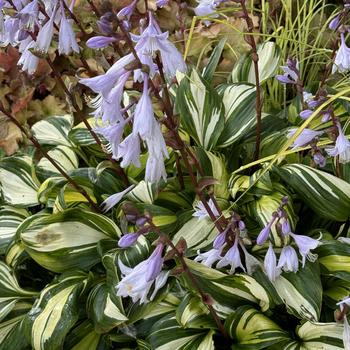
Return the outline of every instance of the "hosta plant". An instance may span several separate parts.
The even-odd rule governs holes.
[[[349,54],[350,2],[335,4],[322,0],[302,1],[212,1],[138,0],[128,1],[0,0],[0,40],[2,48],[0,64],[4,64],[0,105],[3,120],[18,131],[12,145],[5,148],[0,160],[1,207],[0,212],[0,349],[24,350],[181,349],[350,349],[350,228]],[[47,97],[58,106],[47,107]],[[33,118],[33,110],[42,111]]]

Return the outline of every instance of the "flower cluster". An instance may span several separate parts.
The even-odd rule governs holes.
[[[44,1],[45,7],[43,9],[37,0],[31,1],[20,1],[9,3],[3,0],[0,4],[0,11],[10,9],[16,11],[16,15],[0,15],[0,46],[5,46],[10,45],[18,48],[21,56],[18,62],[22,69],[30,74],[36,73],[39,62],[39,57],[47,53],[51,45],[53,39],[55,28],[58,29],[58,53],[68,55],[74,52],[79,53],[80,49],[76,39],[71,20],[66,17],[66,10],[62,1]],[[72,1],[68,10],[69,12],[73,11],[75,1]]]
[[[269,243],[269,247],[265,256],[264,263],[265,272],[271,281],[273,281],[281,274],[282,270],[286,272],[297,272],[299,268],[299,259],[295,248],[291,246],[289,237],[291,237],[296,245],[302,258],[302,267],[304,267],[306,260],[315,261],[317,256],[310,252],[319,245],[319,241],[310,237],[293,233],[286,211],[283,207],[288,203],[288,199],[284,197],[281,204],[276,212],[274,212],[271,219],[260,232],[256,240],[258,245],[264,244],[269,238],[273,224],[276,227],[277,231],[281,234],[284,244],[279,257],[278,262],[271,240]]]
[[[121,166],[125,167],[132,164],[136,167],[140,166],[141,141],[147,147],[148,153],[145,176],[145,180],[151,182],[158,182],[161,178],[166,179],[166,173],[163,159],[168,157],[168,153],[159,122],[155,118],[151,99],[149,82],[158,72],[158,67],[155,60],[159,55],[164,73],[168,79],[173,79],[177,71],[186,72],[186,65],[181,54],[168,39],[168,32],[162,32],[157,23],[153,14],[149,11],[148,20],[148,26],[142,30],[140,35],[131,34],[131,40],[135,44],[134,51],[121,58],[109,68],[105,74],[96,77],[80,79],[80,83],[88,87],[98,94],[91,104],[94,109],[93,114],[100,123],[97,132],[104,136],[108,142],[113,158],[121,160]],[[122,106],[122,99],[125,84],[132,74],[135,81],[143,82],[143,91],[132,115],[128,116]],[[98,48],[108,43],[113,43],[113,37],[97,37],[90,39],[90,47],[94,46]],[[135,5],[133,1],[129,6],[120,11],[118,17],[129,19]],[[132,132],[123,138],[125,126],[133,122]]]

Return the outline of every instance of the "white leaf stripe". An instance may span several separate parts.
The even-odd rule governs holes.
[[[277,170],[285,181],[294,189],[305,202],[309,206],[318,214],[326,218],[338,221],[346,221],[350,214],[350,184],[334,176],[323,171],[318,170],[302,164],[291,164],[283,167]]]
[[[40,121],[34,124],[32,128],[33,133],[36,138],[41,144],[54,145],[59,145],[72,146],[68,138],[68,133],[73,125],[73,117],[70,115],[63,115],[61,116],[53,116]]]

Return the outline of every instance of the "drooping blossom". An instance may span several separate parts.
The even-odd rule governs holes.
[[[87,40],[86,44],[89,48],[94,49],[101,49],[106,47],[117,40],[115,37],[99,36],[94,36]]]
[[[61,6],[61,17],[59,29],[59,39],[58,48],[59,54],[63,54],[68,55],[72,53],[72,51],[79,53],[79,47],[76,40],[75,34],[72,27],[72,21],[67,19],[65,13],[63,6],[62,4]]]
[[[137,167],[140,167],[141,165],[139,158],[140,158],[140,141],[139,136],[135,135],[131,133],[119,144],[118,149],[117,155],[116,159],[122,159],[122,160],[120,164],[123,168],[131,164],[132,164]]]
[[[185,72],[187,68],[182,56],[175,46],[168,39],[168,32],[162,33],[152,13],[149,13],[149,23],[143,32],[139,35],[132,34],[132,40],[136,42],[135,49],[139,56],[143,55],[153,57],[157,51],[159,52],[162,60],[164,71],[167,77],[171,78],[175,77],[176,71]]]
[[[282,228],[281,226],[282,232],[284,235],[288,235],[291,231],[291,227],[288,219],[287,218],[283,218],[282,223]]]
[[[50,47],[52,41],[54,29],[55,11],[54,14],[51,16],[40,30],[37,36],[35,48],[38,51],[42,53],[47,53]]]
[[[276,79],[280,81],[281,83],[286,84],[297,84],[299,81],[299,71],[298,62],[294,59],[288,59],[287,62],[286,66],[281,66],[282,70],[284,71],[284,75],[276,75]]]
[[[36,56],[32,54],[30,50],[34,48],[35,46],[35,41],[32,40],[29,36],[26,40],[22,41],[19,47],[19,52],[21,53],[21,57],[19,59],[17,63],[21,68],[23,71],[27,71],[29,75],[30,74],[34,74],[38,66],[39,62],[39,58]]]
[[[122,8],[117,14],[118,19],[123,20],[127,19],[128,20],[129,20],[134,10],[138,0],[133,0],[130,4]]]
[[[314,163],[320,167],[325,167],[326,163],[326,159],[322,154],[322,153],[318,151],[319,152],[317,152],[313,155],[313,159]]]
[[[269,247],[266,253],[264,260],[264,269],[266,273],[266,274],[271,281],[275,281],[278,276],[280,275],[281,271],[281,270],[277,265],[277,259],[272,245],[270,241],[269,243]]]
[[[31,1],[24,7],[19,11],[17,16],[20,18],[21,26],[24,29],[28,29],[26,30],[33,31],[35,26],[38,22],[39,8],[37,0],[32,0],[34,1]]]
[[[230,271],[229,272],[230,274],[234,273],[237,268],[241,268],[245,273],[246,271],[245,267],[244,267],[241,259],[240,252],[238,244],[239,239],[236,235],[235,241],[233,245],[220,260],[217,264],[217,268],[221,268],[227,266],[227,265],[231,265]]]
[[[340,124],[340,123],[337,124],[338,132],[338,136],[336,140],[335,145],[334,147],[326,148],[326,152],[331,156],[336,157],[334,156],[339,156],[339,162],[344,164],[350,162],[350,142],[345,135]]]
[[[297,272],[298,270],[299,265],[298,258],[297,254],[294,248],[288,245],[283,247],[281,252],[277,266],[277,268],[282,269],[286,272]]]
[[[291,147],[294,149],[305,146],[315,139],[315,138],[323,133],[322,131],[315,131],[311,129],[305,128],[301,133],[294,141],[294,142]],[[298,129],[296,128],[291,128],[288,132],[287,137],[290,138],[295,134]]]
[[[218,249],[216,249],[214,248],[204,253],[200,253],[199,249],[197,252],[197,256],[194,260],[198,262],[200,262],[204,265],[208,267],[212,267],[213,264],[222,259],[221,253],[222,253],[223,246]]]
[[[346,45],[344,33],[341,33],[341,44],[336,54],[336,55],[332,69],[332,73],[334,73],[338,70],[341,74],[347,72],[350,68],[350,48]]]
[[[201,220],[205,218],[209,218],[209,215],[202,201],[200,201],[196,204],[195,208],[195,212],[192,215],[192,216],[197,217]],[[209,207],[215,216],[217,217],[219,216],[219,212],[218,212],[214,203],[211,198],[207,203]]]
[[[134,304],[138,301],[142,304],[146,303],[149,301],[153,300],[157,293],[165,284],[170,272],[162,271],[163,259],[162,257],[163,245],[159,243],[150,257],[132,268],[125,266],[119,258],[118,263],[122,275],[122,279],[117,286],[117,295],[123,297],[131,297]],[[149,297],[152,286],[153,287],[153,291]]]
[[[302,267],[306,266],[305,265],[306,259],[307,259],[312,262],[315,262],[317,258],[317,255],[311,253],[311,250],[315,249],[320,244],[319,240],[314,239],[310,237],[303,235],[293,234],[295,233],[290,232],[289,234],[294,240],[297,246],[298,246],[299,252],[302,257]]]
[[[136,186],[132,185],[127,188],[124,191],[118,192],[110,196],[105,200],[103,202],[101,205],[103,211],[105,212],[109,210],[113,207],[120,202],[120,201],[124,196],[126,194],[130,191]]]

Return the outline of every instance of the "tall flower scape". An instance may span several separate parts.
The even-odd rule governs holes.
[[[0,215],[0,349],[26,350],[84,349],[350,349],[350,212],[349,69],[350,1],[339,5],[324,0],[271,2],[233,1],[129,0],[122,1],[76,0],[0,0],[0,120],[3,126],[0,159],[1,208]]]

